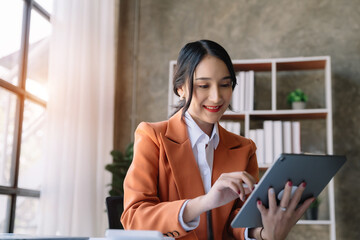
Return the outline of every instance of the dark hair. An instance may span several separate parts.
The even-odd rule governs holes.
[[[173,90],[176,95],[179,96],[177,89],[184,85],[188,80],[189,100],[180,100],[178,105],[175,106],[175,112],[171,115],[173,115],[177,112],[183,107],[182,116],[183,116],[189,107],[192,99],[193,89],[193,78],[194,72],[197,66],[203,58],[207,55],[213,56],[218,58],[223,61],[226,65],[230,74],[231,79],[232,83],[232,91],[236,85],[236,78],[235,73],[231,59],[229,55],[223,47],[217,43],[213,41],[209,40],[202,40],[188,43],[181,49],[178,57],[174,75],[173,78]]]

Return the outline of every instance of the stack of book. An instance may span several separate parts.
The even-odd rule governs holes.
[[[254,96],[254,71],[240,71],[242,72],[238,72],[236,76],[237,80],[237,84],[233,92],[231,106],[232,104],[233,111],[238,112],[246,111],[250,111],[254,109],[254,100],[253,102]]]
[[[253,140],[257,146],[257,152],[256,152],[259,165],[268,165],[272,164],[281,153],[301,153],[300,130],[300,122],[296,121],[272,121],[268,120],[263,122],[263,129],[251,129],[249,133],[249,138]]]
[[[240,135],[241,131],[241,124],[240,122],[230,121],[220,121],[219,124],[228,131],[238,135]]]

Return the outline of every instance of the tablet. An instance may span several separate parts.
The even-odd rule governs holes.
[[[277,198],[284,188],[285,184],[289,180],[293,181],[293,186],[297,186],[304,181],[308,184],[307,185],[300,201],[301,202],[312,196],[317,197],[330,181],[333,177],[346,161],[346,156],[324,155],[302,154],[281,154],[275,162],[265,173],[258,185],[248,198],[230,225],[234,228],[245,227],[250,228],[262,226],[261,215],[257,207],[257,200],[260,199],[265,206],[268,207],[268,189],[273,186]]]

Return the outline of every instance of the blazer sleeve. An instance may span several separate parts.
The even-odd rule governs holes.
[[[127,173],[124,183],[124,211],[121,217],[121,221],[125,229],[142,230],[156,230],[165,234],[170,232],[175,235],[183,235],[187,233],[181,226],[178,217],[181,207],[186,200],[166,201],[160,201],[158,194],[159,157],[160,145],[157,134],[153,127],[148,123],[143,122],[138,127],[135,133],[134,152],[133,161]]]
[[[248,162],[247,166],[246,171],[254,177],[257,183],[259,180],[259,171],[257,162],[256,151],[256,147],[255,143],[251,140],[249,139],[251,146],[248,157]],[[234,206],[234,210],[231,212],[228,223],[229,225],[229,231],[231,231],[233,236],[237,239],[244,239],[244,236],[245,228],[232,228],[230,225],[232,221],[236,215],[240,210],[243,204],[244,203],[238,200],[237,200]]]

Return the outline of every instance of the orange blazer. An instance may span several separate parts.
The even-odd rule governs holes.
[[[207,225],[206,212],[200,216],[200,225],[192,231],[186,232],[178,220],[180,210],[185,201],[205,194],[201,177],[188,136],[186,124],[181,117],[181,110],[167,121],[155,123],[141,123],[135,131],[134,158],[124,181],[124,211],[121,217],[121,221],[125,229],[140,230],[156,230],[168,235],[181,239],[207,239]],[[214,152],[214,156],[212,176],[212,185],[222,173],[237,171],[246,171],[258,180],[258,166],[255,152],[257,147],[251,140],[228,132],[219,125],[219,135],[220,139],[218,147]],[[230,225],[231,221],[242,205],[241,201],[237,199],[221,207],[212,210],[212,223],[214,239],[244,239],[244,229],[233,229]]]

